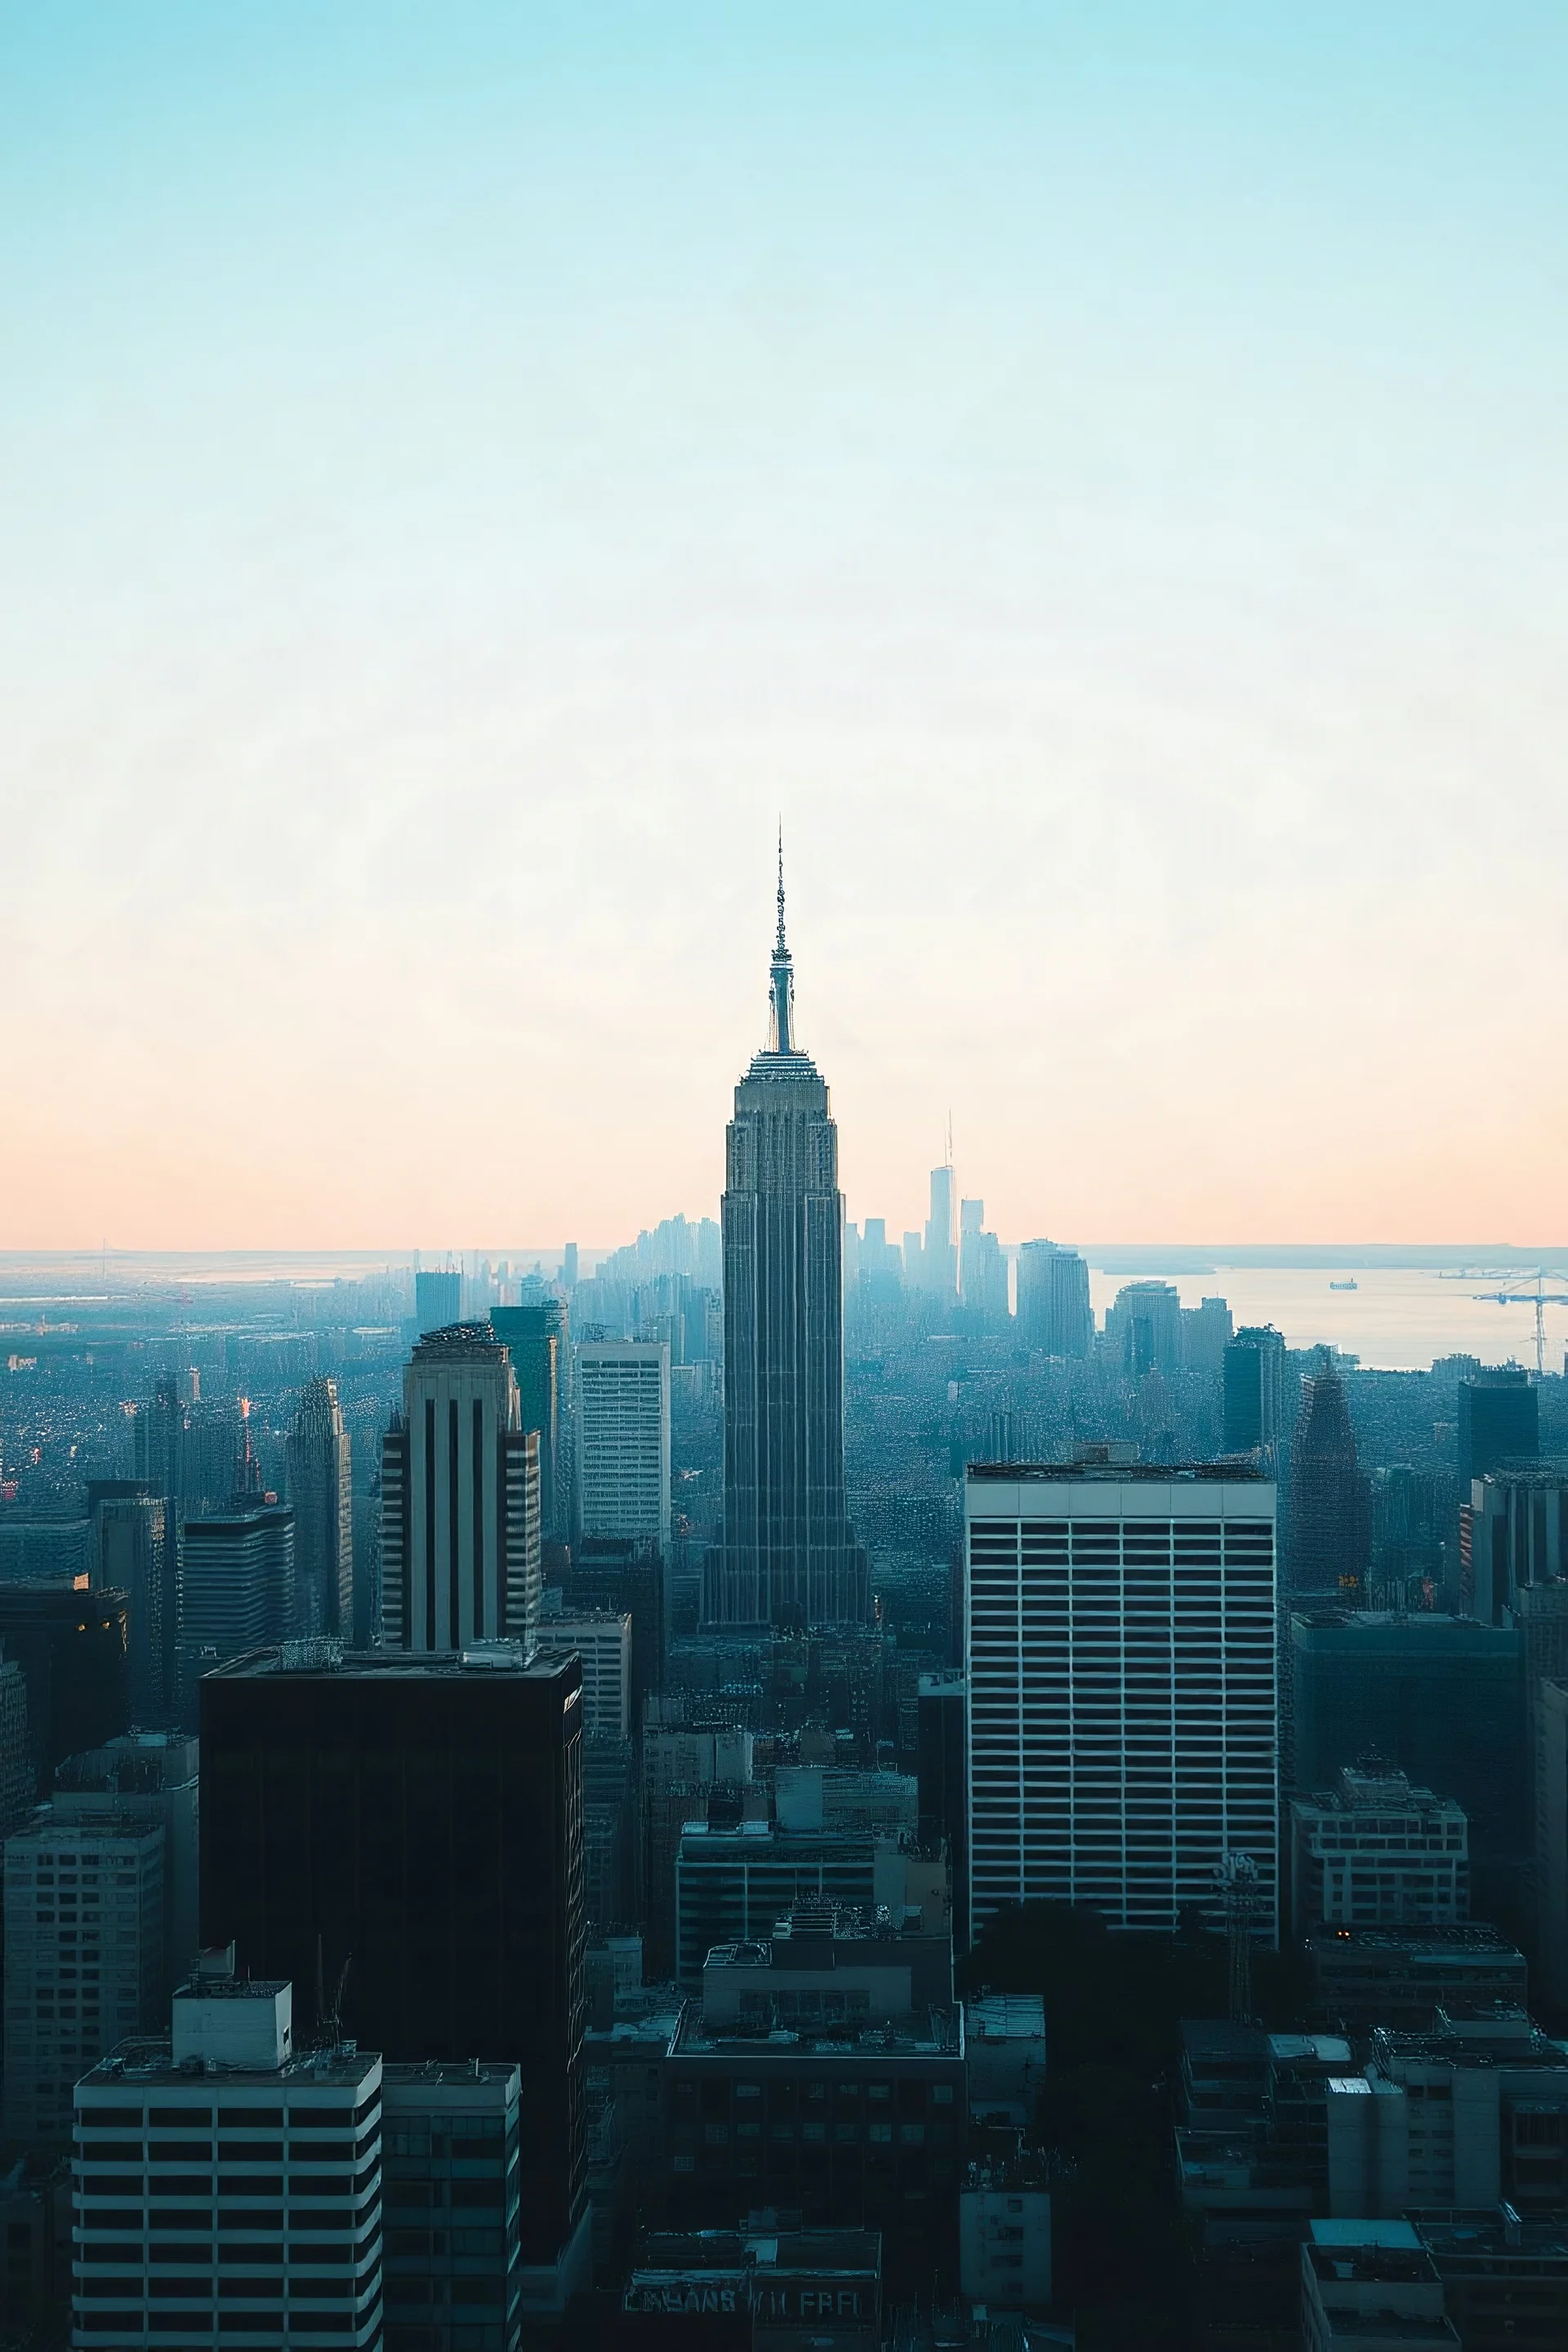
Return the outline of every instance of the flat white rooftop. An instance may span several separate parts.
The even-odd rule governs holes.
[[[1272,1481],[1227,1475],[1218,1478],[1203,1470],[1173,1471],[1131,1477],[1124,1471],[1085,1470],[1074,1465],[1008,1465],[1005,1470],[972,1465],[965,1481],[965,1513],[968,1520],[1110,1519],[1274,1519],[1277,1492]]]

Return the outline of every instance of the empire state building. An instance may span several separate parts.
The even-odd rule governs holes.
[[[837,1182],[837,1145],[826,1084],[795,1041],[793,966],[786,942],[781,855],[777,932],[772,962],[770,1037],[735,1089],[721,1214],[724,1315],[724,1536],[709,1558],[704,1612],[708,1623],[797,1628],[863,1622],[868,1613],[868,1560],[846,1516],[843,1429],[842,1200]]]

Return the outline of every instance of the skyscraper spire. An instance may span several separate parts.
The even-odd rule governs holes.
[[[779,1054],[789,1054],[795,1051],[793,1036],[793,964],[786,942],[784,919],[784,895],[781,824],[778,848],[777,929],[771,970],[772,1008],[770,1028],[769,1051]]]
[[[739,1082],[726,1139],[726,1180],[721,1209],[724,1331],[723,1541],[710,1547],[704,1570],[703,1622],[709,1626],[791,1629],[864,1623],[869,1611],[868,1560],[846,1512],[843,1403],[843,1199],[838,1188],[837,1139],[826,1083],[793,1032],[793,966],[786,937],[781,829],[768,1041]]]

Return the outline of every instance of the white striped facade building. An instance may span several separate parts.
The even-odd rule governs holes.
[[[973,1465],[965,1477],[969,1853],[972,1932],[1005,1904],[1047,1899],[1094,1906],[1111,1927],[1171,1931],[1190,1906],[1215,1912],[1216,1869],[1229,1853],[1249,1854],[1259,1873],[1254,1933],[1278,1940],[1278,1716],[1275,1605],[1276,1494],[1273,1483],[1236,1470]]]

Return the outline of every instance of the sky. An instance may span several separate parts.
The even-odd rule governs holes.
[[[960,1182],[1006,1240],[1542,1242],[1563,1234],[1568,567],[1568,15],[1556,5],[1333,5],[834,6],[203,5],[0,5],[0,1247],[448,1247],[627,1236],[668,1213],[715,1213],[731,1087],[764,1035],[776,826],[783,823],[800,1034],[831,1084],[849,1215],[917,1223],[950,1113]]]

